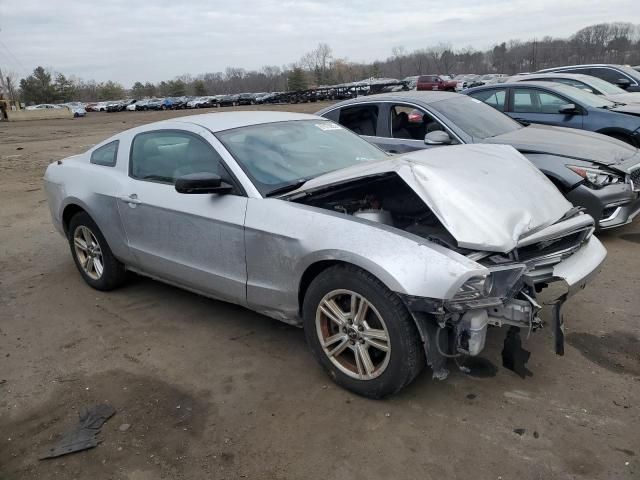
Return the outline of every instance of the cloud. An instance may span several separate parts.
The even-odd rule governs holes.
[[[124,0],[0,0],[0,67],[8,68],[24,75],[36,65],[42,65],[67,74],[100,81],[114,79],[129,86],[135,81],[158,81],[186,73],[193,74],[221,71],[229,65],[251,69],[266,65],[284,65],[295,61],[320,42],[329,43],[335,55],[355,61],[369,61],[389,57],[392,47],[403,45],[408,51],[444,42],[460,47],[472,46],[481,49],[514,38],[524,39],[549,35],[565,37],[590,24],[619,20],[640,23],[640,11],[635,0],[598,1],[594,0],[512,0],[508,2],[493,0],[460,0],[447,4],[440,1],[408,0],[397,2],[374,0],[299,0],[238,0],[234,1],[202,0],[179,2],[172,0],[147,0],[140,2]]]

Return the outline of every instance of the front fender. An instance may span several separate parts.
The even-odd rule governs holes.
[[[345,214],[276,199],[249,199],[246,216],[245,235],[247,266],[247,301],[252,307],[275,316],[274,311],[293,317],[298,316],[298,293],[301,280],[306,270],[315,263],[329,260],[353,264],[373,274],[392,291],[406,295],[444,299],[451,298],[468,278],[487,273],[485,268],[461,255],[419,237],[388,226],[359,219]]]

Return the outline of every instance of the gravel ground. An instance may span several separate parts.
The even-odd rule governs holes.
[[[0,479],[187,479],[196,478],[325,479],[640,479],[640,301],[638,289],[640,222],[600,235],[610,253],[600,277],[566,304],[567,350],[564,358],[554,355],[549,330],[538,333],[524,343],[532,353],[529,367],[534,376],[524,380],[500,366],[501,333],[495,330],[482,357],[499,368],[482,378],[467,376],[454,367],[447,382],[433,381],[426,370],[409,388],[388,400],[372,401],[354,396],[332,384],[309,354],[301,331],[236,306],[210,300],[145,278],[133,277],[125,287],[110,293],[96,292],[84,284],[73,263],[66,243],[52,228],[41,181],[47,163],[80,152],[118,131],[152,121],[195,112],[127,112],[110,114],[96,112],[82,119],[0,123]],[[97,449],[39,462],[38,457],[58,436],[76,424],[80,408],[100,402],[112,404],[118,412],[103,427]],[[280,109],[314,112],[324,105],[305,104]]]

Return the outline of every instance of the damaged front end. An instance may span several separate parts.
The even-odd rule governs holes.
[[[508,327],[509,332],[503,353],[504,364],[523,375],[527,354],[520,346],[520,331],[532,332],[542,327],[541,311],[544,306],[551,308],[556,354],[564,353],[562,307],[567,298],[585,285],[598,272],[607,252],[594,234],[594,219],[569,203],[549,180],[525,158],[509,146],[468,145],[412,153],[330,174],[309,181],[304,188],[289,195],[288,200],[346,215],[356,222],[376,223],[378,230],[398,232],[402,237],[415,239],[417,252],[430,249],[438,253],[424,263],[406,261],[407,252],[385,251],[385,260],[396,259],[400,267],[398,274],[422,278],[422,286],[409,292],[396,290],[414,317],[426,349],[427,359],[437,378],[447,378],[446,358],[460,356],[476,356],[483,351],[489,327]],[[379,253],[373,236],[368,253],[376,257]]]
[[[434,378],[445,379],[448,373],[445,366],[446,358],[461,356],[477,356],[484,348],[488,327],[508,327],[502,354],[504,366],[524,377],[528,372],[524,366],[530,354],[521,348],[520,331],[525,330],[528,335],[545,325],[540,314],[544,306],[549,307],[554,339],[554,349],[557,355],[564,355],[564,325],[562,313],[563,304],[571,295],[582,289],[599,270],[606,255],[605,249],[593,235],[594,223],[592,218],[575,209],[558,222],[542,230],[520,239],[516,248],[506,254],[497,254],[493,252],[472,252],[466,256],[486,267],[486,275],[473,277],[465,281],[453,297],[445,300],[404,296],[404,300],[415,319],[424,341],[428,360],[434,371]]]

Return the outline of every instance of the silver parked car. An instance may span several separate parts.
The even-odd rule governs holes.
[[[569,85],[603,97],[606,99],[619,105],[628,104],[640,104],[640,92],[628,92],[614,84],[606,81],[600,78],[589,75],[566,73],[539,73],[535,74],[518,75],[511,77],[506,81],[511,82],[546,81]]]
[[[134,128],[106,140],[85,153],[51,164],[45,173],[45,185],[54,225],[68,240],[73,259],[87,284],[104,291],[122,285],[127,269],[303,327],[311,350],[336,382],[359,394],[375,398],[398,392],[429,363],[436,378],[445,379],[447,355],[477,355],[483,350],[488,325],[509,327],[509,344],[521,349],[518,332],[540,328],[540,299],[550,285],[557,353],[562,353],[563,328],[560,308],[567,297],[584,287],[603,262],[607,251],[593,235],[594,219],[574,208],[533,165],[509,145],[472,145],[390,156],[336,123],[316,116],[278,112],[236,112],[183,117]]]

